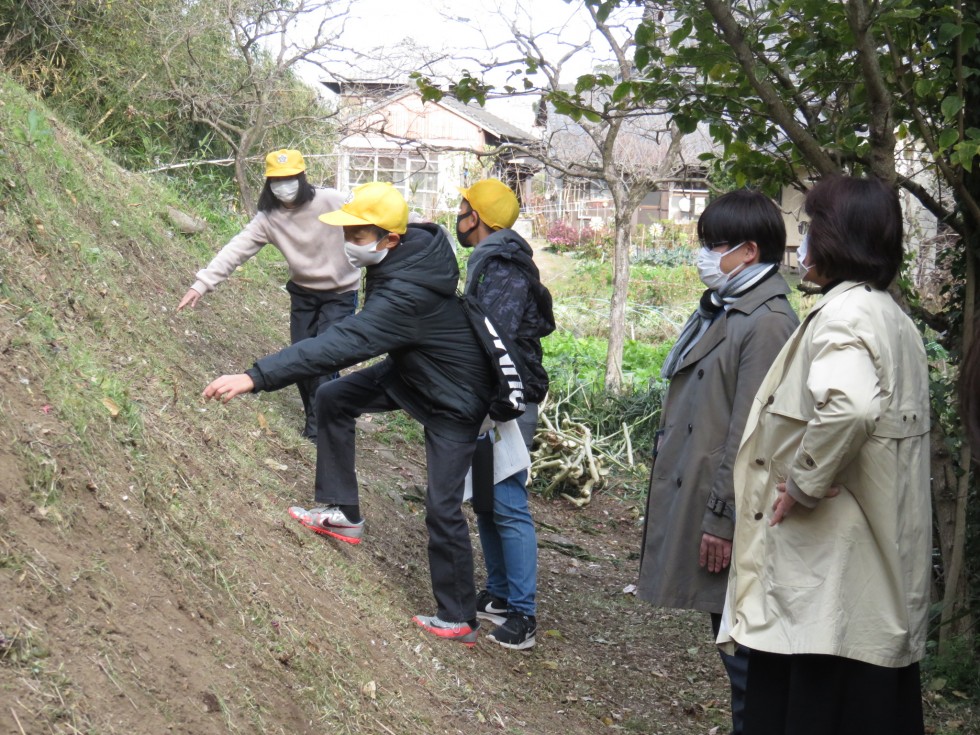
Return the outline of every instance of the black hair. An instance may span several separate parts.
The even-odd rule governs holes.
[[[807,194],[804,207],[809,217],[809,262],[824,277],[832,281],[846,280],[867,282],[879,289],[885,289],[898,274],[904,255],[902,240],[903,227],[901,207],[896,191],[879,179],[842,176],[831,176],[821,180]]]
[[[369,228],[373,234],[379,239],[386,237],[392,232],[376,225],[370,224],[366,225],[346,225],[347,228],[358,230],[366,228]]]
[[[294,178],[298,179],[300,186],[296,198],[290,205],[294,207],[311,202],[315,195],[315,187],[308,182],[305,171],[293,176],[279,177],[267,177],[257,203],[257,209],[262,212],[268,212],[281,208],[282,204],[271,191],[270,182],[274,180],[288,180]]]
[[[777,263],[782,261],[786,244],[786,230],[781,211],[770,198],[757,191],[742,189],[727,193],[711,201],[701,214],[697,224],[697,235],[702,245],[707,246],[726,243],[733,247],[744,241],[753,241],[758,245],[760,262],[767,263]]]

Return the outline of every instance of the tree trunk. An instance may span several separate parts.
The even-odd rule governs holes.
[[[613,258],[613,291],[611,303],[605,381],[606,390],[612,393],[621,393],[623,389],[623,375],[622,368],[626,326],[625,322],[630,270],[630,225],[633,209],[617,198],[615,217],[615,240]]]
[[[239,147],[234,152],[234,162],[235,178],[239,191],[242,205],[250,218],[255,216],[257,209],[257,201],[252,195],[251,189],[249,185],[246,170],[246,161],[247,155],[244,148]]]
[[[943,553],[945,584],[941,616],[940,639],[940,652],[946,652],[953,638],[971,630],[964,554],[966,539],[967,509],[971,472],[971,448],[964,429],[959,461],[960,474],[956,481],[956,490],[951,508],[946,511],[953,518],[945,520],[948,528],[951,522],[952,529],[949,556]],[[969,351],[974,333],[976,286],[975,260],[972,251],[967,246],[963,323],[962,354],[966,355]]]

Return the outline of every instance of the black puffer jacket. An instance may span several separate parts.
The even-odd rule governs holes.
[[[248,372],[258,390],[277,390],[303,378],[330,373],[387,353],[384,389],[395,402],[435,434],[462,442],[475,438],[488,409],[494,381],[487,358],[476,339],[456,294],[459,274],[452,248],[443,230],[434,224],[411,225],[399,244],[380,263],[366,268],[364,308],[315,337],[301,341],[260,360]]]
[[[555,330],[551,295],[541,283],[538,270],[532,259],[533,251],[526,241],[516,232],[510,229],[501,229],[493,233],[477,245],[468,261],[465,294],[474,296],[505,334],[511,335],[529,373],[525,378],[525,397],[529,403],[539,403],[547,394],[549,383],[548,375],[542,363],[541,338]]]

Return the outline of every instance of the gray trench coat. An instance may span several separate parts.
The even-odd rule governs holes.
[[[754,395],[779,351],[799,322],[787,299],[789,288],[782,276],[777,273],[738,300],[727,311],[718,316],[681,363],[668,388],[663,407],[659,445],[652,474],[646,515],[638,590],[639,597],[659,606],[722,613],[728,570],[712,574],[699,566],[700,543],[704,533],[731,540],[734,534],[734,508],[733,465]]]

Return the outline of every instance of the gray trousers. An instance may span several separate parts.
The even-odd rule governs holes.
[[[439,618],[449,622],[467,622],[476,619],[473,555],[468,526],[462,508],[465,477],[472,461],[476,441],[460,442],[442,437],[425,428],[425,443],[427,471],[426,521],[431,582]],[[400,408],[384,390],[380,382],[385,370],[378,364],[323,384],[315,395],[318,425],[315,500],[317,505],[357,505],[359,496],[355,467],[355,419],[363,414],[392,411]]]

